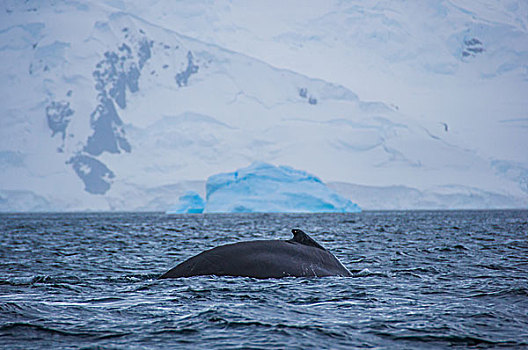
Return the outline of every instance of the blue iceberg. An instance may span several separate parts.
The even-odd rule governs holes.
[[[187,193],[179,197],[179,201],[178,204],[170,208],[165,212],[168,214],[173,214],[194,213],[203,213],[205,206],[205,202],[201,196],[197,193],[193,191],[188,191]]]
[[[256,162],[246,168],[240,169],[234,172],[214,175],[208,178],[206,185],[206,203],[204,212],[306,212],[310,213],[325,212],[361,212],[360,206],[339,195],[330,189],[318,178],[308,173],[285,166],[275,166],[261,162]]]

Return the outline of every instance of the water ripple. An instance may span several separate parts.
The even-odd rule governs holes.
[[[295,348],[367,348],[388,349],[528,347],[528,211],[483,211],[411,212],[367,212],[359,214],[294,214],[164,215],[160,213],[93,213],[0,215],[0,348],[202,348],[261,348],[272,349]],[[354,273],[352,277],[261,279],[205,276],[174,280],[157,280],[158,276],[182,260],[216,245],[254,239],[288,239],[292,227],[301,227],[336,255]]]

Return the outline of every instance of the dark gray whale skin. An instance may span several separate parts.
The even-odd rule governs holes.
[[[337,258],[301,230],[293,229],[294,238],[287,240],[259,240],[223,245],[203,252],[181,263],[161,276],[160,279],[187,277],[203,275],[232,276],[259,278],[308,277],[341,276],[345,277],[353,275],[344,267]]]

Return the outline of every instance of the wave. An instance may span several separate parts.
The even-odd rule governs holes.
[[[475,293],[468,296],[469,298],[496,297],[507,297],[520,296],[524,297],[528,296],[528,288],[520,286],[520,287],[507,288],[499,290],[489,291],[479,291]]]
[[[56,328],[48,327],[44,325],[35,323],[14,322],[6,324],[0,326],[0,337],[6,338],[7,337],[18,339],[22,339],[39,338],[39,336],[50,336],[48,335],[70,338],[93,339],[91,340],[104,339],[127,336],[126,335],[132,334],[128,332],[110,332],[92,331],[94,332],[64,330]]]
[[[224,329],[241,329],[264,328],[269,330],[284,331],[292,330],[293,331],[312,332],[334,338],[346,338],[344,334],[328,329],[331,327],[325,327],[321,325],[305,324],[273,323],[256,320],[230,320],[220,316],[214,315],[206,319],[209,324],[212,323]]]
[[[376,335],[396,341],[401,341],[425,343],[432,343],[449,344],[449,346],[468,346],[472,347],[489,346],[518,347],[526,346],[528,343],[522,342],[518,342],[507,340],[492,340],[480,337],[469,335],[454,335],[450,334],[442,335],[431,334],[415,335],[408,335],[394,334],[376,331],[371,333],[377,334]]]

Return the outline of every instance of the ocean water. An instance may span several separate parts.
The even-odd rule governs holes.
[[[75,348],[98,349],[188,348],[207,349],[252,348],[330,348],[423,349],[463,348],[528,348],[528,211],[404,211],[400,212],[366,212],[358,214],[267,214],[167,215],[155,213],[0,214],[0,347],[11,349],[46,349]],[[204,276],[184,279],[158,280],[158,276],[184,259],[217,245],[254,239],[290,239],[290,228],[301,228],[338,257],[353,273],[355,277],[295,278],[258,280],[249,278]]]

